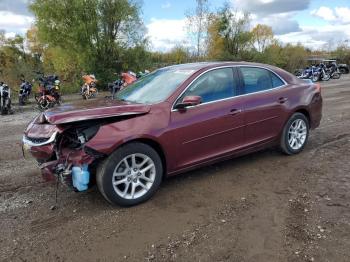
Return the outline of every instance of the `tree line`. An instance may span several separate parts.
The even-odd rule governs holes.
[[[316,55],[337,58],[346,63],[350,63],[350,48],[345,45],[340,45],[331,52],[310,50],[301,44],[294,45],[280,43],[274,35],[271,27],[261,24],[251,28],[250,14],[237,10],[228,2],[214,12],[210,10],[208,0],[196,0],[196,8],[186,11],[188,35],[193,45],[179,44],[167,52],[160,52],[152,51],[150,45],[151,39],[146,38],[146,28],[141,18],[142,4],[137,0],[34,0],[29,7],[35,16],[35,22],[25,35],[6,38],[5,33],[0,31],[0,81],[5,81],[12,87],[18,86],[21,75],[30,80],[36,77],[35,70],[49,74],[55,73],[63,80],[65,91],[74,91],[81,83],[81,76],[85,73],[94,73],[100,81],[102,86],[116,78],[115,74],[129,69],[136,72],[146,69],[151,70],[168,65],[200,61],[251,61],[272,64],[292,72],[296,69],[305,66],[307,57]]]

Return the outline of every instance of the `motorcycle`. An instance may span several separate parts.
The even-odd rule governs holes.
[[[330,77],[333,79],[339,79],[341,76],[341,74],[337,65],[335,64],[337,63],[333,63],[326,69],[328,74],[330,74]]]
[[[319,80],[326,81],[330,80],[331,76],[327,71],[326,67],[322,62],[320,65],[319,63],[318,69],[317,69],[319,77],[317,81]]]
[[[88,75],[83,75],[82,77],[84,81],[84,83],[82,87],[81,88],[81,94],[83,98],[83,99],[88,100],[88,99],[96,97],[98,94],[98,90],[96,86],[97,81],[94,75],[92,74]]]
[[[3,115],[8,114],[12,114],[13,112],[11,108],[11,91],[8,85],[7,85],[2,82],[0,82],[0,106],[1,114]]]
[[[119,91],[123,89],[127,86],[137,81],[137,77],[136,74],[131,71],[126,72],[122,73],[121,74],[121,78],[113,82],[108,84],[108,88],[110,89],[112,95],[112,99],[114,99],[115,94]],[[114,74],[118,75],[117,73]]]
[[[39,92],[35,94],[35,98],[37,102],[39,110],[43,111],[56,105],[60,105],[62,101],[62,100],[61,96],[59,92],[60,88],[60,81],[56,75],[51,75],[45,76],[41,73],[40,73],[42,76],[38,78],[39,82]]]
[[[137,73],[136,78],[137,76],[137,79],[141,78],[149,74],[151,72],[147,70],[146,70],[143,72],[141,71]]]
[[[114,99],[115,94],[120,90],[121,90],[122,86],[123,86],[124,82],[122,79],[118,79],[112,83],[110,83],[108,84],[108,88],[109,88],[112,95],[112,99]]]
[[[28,81],[22,80],[21,80],[22,82],[19,89],[19,105],[25,105],[27,102],[31,93],[32,89],[32,83],[31,85]]]
[[[327,81],[331,78],[330,74],[328,73],[324,64],[320,64],[320,65],[308,67],[306,68],[305,69],[298,78],[303,79],[310,79],[314,82],[316,82],[320,80]]]
[[[319,74],[316,67],[314,66],[310,66],[312,67],[306,67],[297,77],[301,79],[310,79],[314,82],[318,81],[319,75]]]

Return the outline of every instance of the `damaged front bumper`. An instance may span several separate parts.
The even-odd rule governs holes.
[[[60,132],[55,132],[48,138],[32,138],[24,135],[22,141],[23,156],[27,159],[29,158],[33,158],[38,162],[43,178],[47,181],[59,180],[66,185],[72,186],[79,191],[83,191],[87,189],[90,181],[90,165],[98,158],[102,156],[93,150],[85,146],[84,145],[78,148],[71,148],[65,147],[61,148],[58,146],[57,137]]]

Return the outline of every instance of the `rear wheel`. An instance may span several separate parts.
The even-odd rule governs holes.
[[[332,76],[333,79],[339,79],[341,75],[340,73],[335,72]]]
[[[132,206],[143,202],[149,199],[157,190],[161,182],[163,170],[161,159],[156,151],[151,147],[142,143],[131,143],[121,147],[111,155],[99,166],[96,177],[97,185],[101,193],[109,203],[125,206]]]
[[[294,113],[287,122],[283,130],[280,142],[280,146],[282,151],[286,154],[290,155],[299,153],[303,150],[307,142],[309,133],[309,122],[305,115],[301,113]]]

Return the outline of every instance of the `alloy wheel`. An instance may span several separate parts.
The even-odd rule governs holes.
[[[306,140],[307,134],[307,126],[304,120],[302,119],[296,119],[290,126],[290,127],[288,131],[288,141],[289,145],[293,150],[297,150],[301,148],[304,144]]]
[[[136,199],[141,197],[147,193],[152,186],[155,180],[156,174],[156,168],[154,163],[152,159],[146,155],[140,153],[136,153],[127,156],[122,159],[117,165],[115,169],[112,177],[112,181],[113,187],[116,193],[121,197],[125,199]]]

